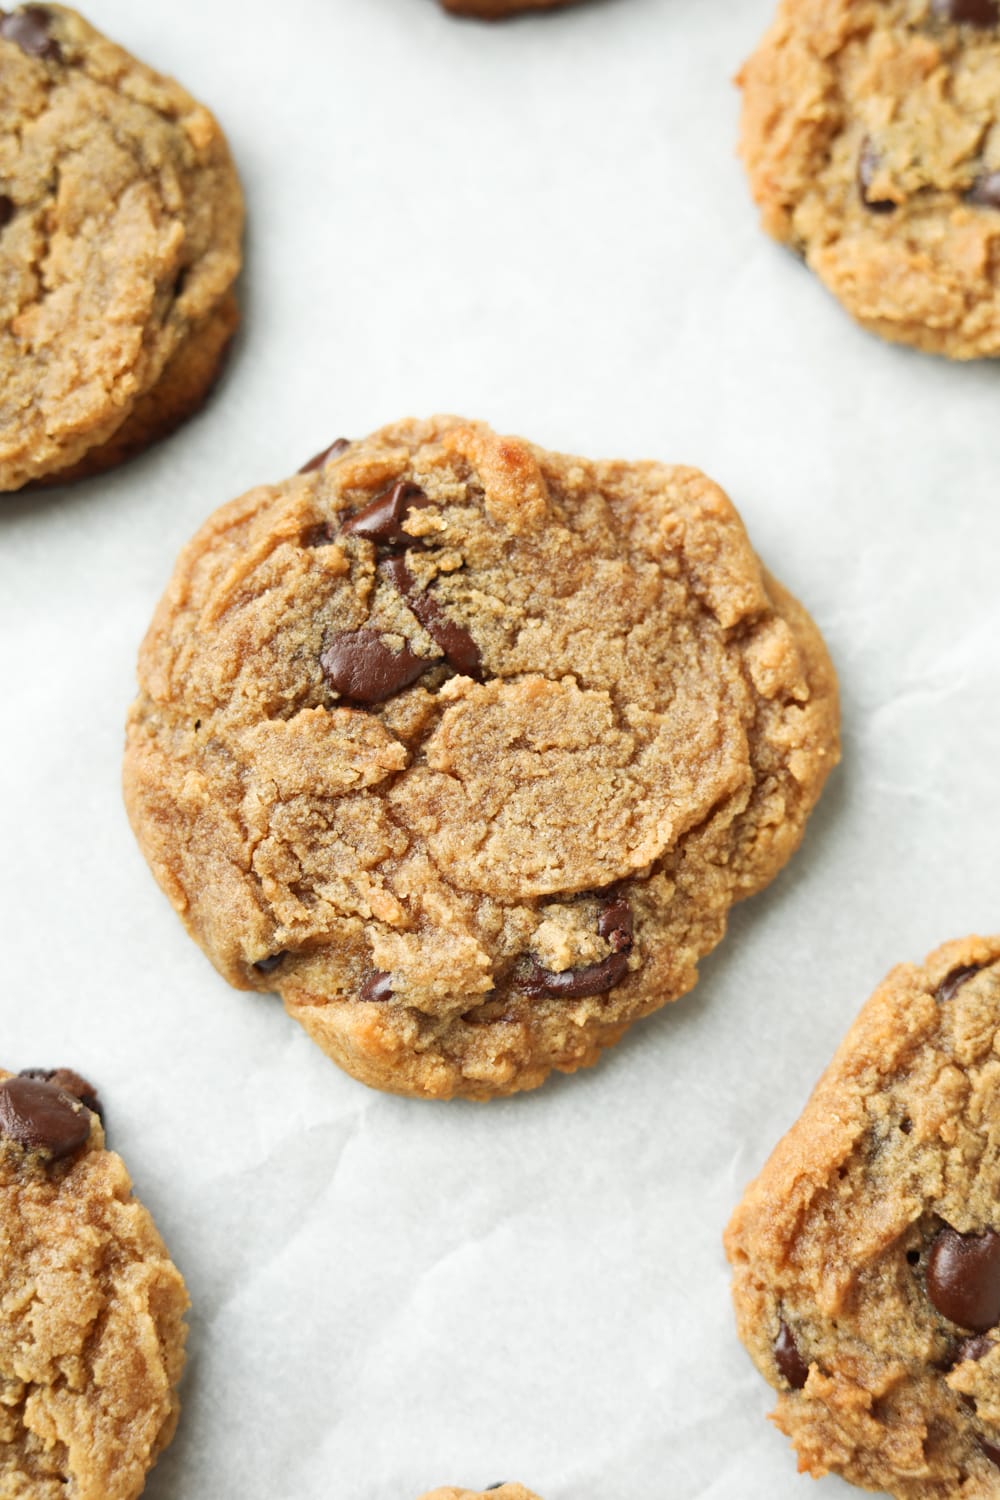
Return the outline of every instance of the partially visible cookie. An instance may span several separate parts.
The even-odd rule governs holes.
[[[800,1468],[816,1476],[832,1470],[858,1486],[910,1500],[1000,1496],[1000,937],[953,941],[930,955],[925,964],[896,967],[864,1006],[799,1119],[747,1191],[726,1232],[726,1248],[734,1269],[733,1294],[740,1335],[761,1372],[780,1394],[773,1419],[798,1449]]]
[[[213,385],[238,317],[232,287],[239,270],[243,212],[241,191],[225,139],[214,117],[177,84],[139,63],[71,11],[56,5],[30,5],[0,16],[0,370],[0,491],[95,473],[123,460],[166,433],[197,409]]]
[[[435,1490],[422,1496],[419,1500],[486,1500],[487,1495],[492,1495],[494,1500],[539,1500],[538,1496],[518,1484],[506,1483],[489,1487],[486,1491],[474,1492],[459,1488],[448,1487]]]
[[[766,231],[793,247],[859,322],[885,337],[959,359],[1000,355],[1000,7],[995,0],[782,0],[776,21],[739,76],[745,93],[741,149]]]
[[[31,1070],[17,1077],[0,1070],[0,1496],[31,1500],[133,1500],[143,1490],[148,1469],[174,1433],[179,1407],[176,1391],[184,1361],[186,1290],[146,1210],[132,1197],[130,1180],[121,1159],[105,1147],[96,1093],[86,1081],[68,1070]]]
[[[550,1071],[587,1066],[634,1021],[692,988],[699,958],[721,940],[730,904],[762,888],[794,850],[838,751],[838,692],[824,644],[808,615],[759,565],[734,507],[716,485],[693,469],[556,455],[455,417],[403,422],[351,444],[341,441],[283,484],[263,486],[217,511],[185,550],[141,650],[139,696],[128,721],[124,792],[133,827],[154,873],[196,939],[231,984],[280,992],[289,1011],[345,1069],[377,1088],[430,1097],[489,1097],[539,1085]]]
[[[486,19],[500,19],[518,13],[534,10],[551,9],[571,2],[568,0],[440,0],[445,9],[455,14]]]

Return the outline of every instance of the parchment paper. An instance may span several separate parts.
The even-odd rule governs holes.
[[[181,1429],[147,1487],[154,1500],[413,1500],[426,1487],[519,1478],[549,1500],[772,1500],[848,1494],[840,1481],[799,1479],[788,1444],[764,1419],[772,1397],[734,1337],[720,1233],[743,1187],[795,1116],[850,1020],[887,967],[954,936],[1000,926],[997,862],[1000,368],[959,366],[891,347],[858,330],[794,258],[762,237],[734,151],[739,100],[729,80],[768,22],[773,0],[606,0],[494,28],[446,17],[432,0],[89,0],[92,21],[209,102],[225,123],[246,184],[250,217],[243,330],[222,387],[200,418],[112,477],[45,494],[1,497],[3,1065],[69,1064],[95,1079],[107,1099],[110,1133],[187,1278],[194,1304]],[[181,545],[216,504],[293,469],[336,436],[449,409],[569,452],[698,463],[729,490],[767,564],[811,608],[832,649],[843,687],[845,755],[796,858],[765,895],[740,908],[693,995],[640,1026],[594,1070],[504,1104],[437,1106],[378,1096],[340,1073],[270,999],[231,992],[184,934],[136,850],[119,801],[119,755],[137,645]]]

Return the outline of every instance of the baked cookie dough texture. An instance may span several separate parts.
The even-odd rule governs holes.
[[[0,1070],[0,1494],[8,1500],[129,1500],[141,1494],[149,1467],[174,1433],[179,1408],[176,1391],[184,1360],[186,1290],[147,1212],[131,1195],[131,1182],[120,1158],[106,1148],[96,1094],[78,1075],[62,1070],[31,1070],[17,1077]]]
[[[701,472],[652,463],[592,462],[551,453],[453,417],[390,426],[361,442],[339,442],[290,481],[258,488],[216,512],[184,551],[140,652],[140,694],[129,716],[124,782],[131,824],[159,882],[212,962],[237,987],[279,991],[290,1014],[349,1072],[378,1088],[431,1097],[503,1095],[590,1063],[633,1022],[693,987],[698,959],[722,938],[729,905],[763,886],[791,854],[838,750],[836,680],[819,634],[801,607],[760,567],[732,504]]]
[[[441,1488],[423,1495],[420,1500],[486,1500],[489,1495],[494,1500],[539,1500],[538,1496],[518,1484],[492,1485],[487,1491],[475,1492],[453,1487]]]
[[[213,116],[178,85],[141,64],[64,7],[30,5],[0,16],[0,491],[95,473],[129,456],[176,426],[201,404],[215,378],[238,317],[232,286],[239,270],[243,210],[240,188],[225,139]]]
[[[920,965],[896,967],[864,1007],[795,1126],[782,1140],[737,1210],[726,1233],[739,1333],[762,1374],[780,1393],[773,1419],[798,1449],[800,1468],[817,1477],[831,1469],[855,1484],[909,1500],[973,1500],[1000,1495],[1000,937],[949,942]]]
[[[885,337],[959,359],[1000,355],[1000,0],[782,0],[776,22],[740,75],[744,93],[742,152],[765,230],[793,247],[861,324]]]

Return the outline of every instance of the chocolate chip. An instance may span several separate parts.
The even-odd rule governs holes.
[[[809,1365],[803,1360],[793,1335],[783,1320],[780,1324],[779,1333],[772,1347],[775,1362],[779,1372],[793,1390],[800,1390],[805,1386],[809,1372]]]
[[[52,1069],[29,1068],[20,1071],[18,1077],[49,1083],[78,1099],[86,1108],[96,1114],[103,1123],[104,1119],[103,1108],[96,1089],[80,1075],[73,1070],[64,1068]]]
[[[959,24],[966,24],[984,28],[995,26],[1000,20],[1000,5],[997,0],[934,0],[933,9],[936,16],[943,21]]]
[[[545,969],[534,962],[519,978],[519,987],[533,998],[552,996],[575,999],[606,993],[619,984],[628,972],[628,961],[626,953],[612,953],[604,961],[583,967],[571,968],[558,973]]]
[[[356,631],[337,632],[330,639],[320,658],[320,664],[327,681],[342,697],[351,702],[366,705],[380,703],[412,683],[434,664],[431,660],[415,655],[406,643],[396,651],[378,631],[363,628]]]
[[[252,963],[253,967],[259,974],[266,975],[272,973],[283,961],[287,955],[287,950],[281,950]]]
[[[987,1458],[996,1466],[1000,1469],[1000,1448],[989,1443],[981,1437],[977,1437],[977,1441],[981,1449]]]
[[[0,194],[0,229],[4,228],[11,220],[14,216],[16,211],[16,205],[10,198],[5,195]]]
[[[979,206],[1000,210],[1000,171],[995,171],[983,175],[974,182],[967,195],[967,201]]]
[[[440,648],[449,664],[459,673],[480,680],[482,675],[482,661],[478,646],[467,630],[449,618],[429,591],[421,590],[410,573],[403,555],[383,559],[379,566],[380,570],[406,600],[409,607]]]
[[[972,1338],[964,1340],[957,1346],[954,1357],[953,1366],[968,1361],[980,1361],[994,1346],[994,1341],[986,1335],[981,1334]]]
[[[371,1003],[390,1001],[393,997],[393,991],[391,985],[391,975],[383,971],[374,971],[366,980],[360,989],[359,998],[363,1001]]]
[[[350,445],[350,441],[344,438],[338,438],[327,448],[318,453],[300,468],[298,472],[303,473],[316,471],[324,467],[328,462],[342,454]]]
[[[939,986],[936,992],[936,999],[943,1004],[952,999],[958,989],[981,969],[982,965],[959,966],[949,973]]]
[[[426,508],[431,502],[419,486],[410,482],[398,482],[372,500],[346,520],[341,527],[342,533],[360,536],[377,544],[392,545],[414,541],[403,529],[403,524],[412,509]]]
[[[928,1258],[926,1277],[927,1293],[934,1306],[942,1315],[958,1325],[982,1333],[992,1329],[1000,1320],[1000,1235],[990,1228],[979,1234],[961,1234],[946,1224],[935,1239]]]
[[[627,899],[619,898],[603,909],[598,918],[597,927],[598,934],[609,942],[614,952],[626,952],[631,949],[633,942],[633,919],[631,909]]]
[[[43,6],[29,5],[13,13],[0,17],[0,38],[16,43],[26,55],[57,61],[61,60],[62,54],[59,45],[49,34],[51,15]]]
[[[42,1151],[55,1160],[69,1155],[83,1145],[90,1133],[90,1114],[76,1098],[49,1082],[17,1076],[0,1083],[0,1132],[28,1149]]]
[[[882,199],[870,199],[868,194],[880,165],[880,159],[870,140],[866,138],[862,144],[858,159],[857,176],[858,190],[863,203],[871,212],[883,214],[893,212],[897,206],[894,201]]]

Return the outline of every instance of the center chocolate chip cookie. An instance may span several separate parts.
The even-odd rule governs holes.
[[[793,850],[837,752],[837,688],[822,642],[805,613],[760,567],[733,506],[697,470],[560,457],[455,418],[403,423],[327,452],[286,483],[260,488],[218,511],[184,552],[140,654],[140,695],[130,715],[124,789],[133,827],[159,881],[214,964],[236,986],[279,990],[291,1015],[347,1070],[379,1088],[435,1097],[505,1094],[591,1062],[634,1020],[692,988],[698,959],[721,938],[729,905],[765,884]]]
[[[184,1361],[186,1290],[147,1212],[131,1194],[131,1183],[121,1158],[106,1149],[95,1089],[71,1069],[29,1069],[20,1076],[0,1073],[0,1496],[30,1500],[136,1500],[144,1488],[147,1471],[173,1435],[179,1408],[176,1391]]]
[[[978,1499],[1000,1494],[1000,938],[971,938],[939,949],[924,964],[897,967],[865,1005],[796,1125],[778,1146],[734,1215],[726,1236],[740,1334],[763,1375],[780,1393],[774,1419],[798,1449],[800,1467],[816,1476],[832,1470],[855,1484],[908,1500]]]

